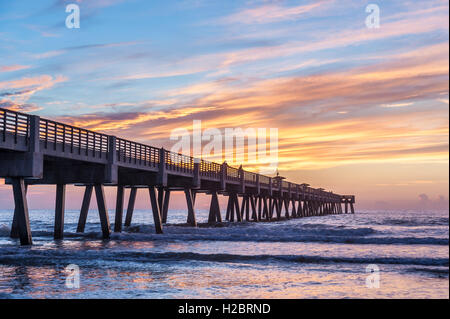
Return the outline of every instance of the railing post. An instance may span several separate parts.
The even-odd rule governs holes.
[[[40,132],[40,117],[38,116],[30,116],[30,128],[29,133],[30,131],[29,142],[29,151],[33,153],[37,153],[40,152],[39,134]]]
[[[28,151],[25,155],[25,165],[27,168],[24,172],[20,172],[18,175],[30,177],[43,178],[43,155],[40,151],[40,116],[30,116],[29,139],[29,146]]]
[[[273,178],[269,177],[269,194],[271,197],[273,193],[272,186],[272,179]]]
[[[107,152],[108,160],[108,164],[106,165],[106,169],[105,176],[106,182],[115,184],[118,183],[118,173],[117,158],[116,137],[114,136],[108,136],[108,154]]]
[[[241,166],[238,171],[240,184],[240,193],[244,193],[245,191],[245,177],[244,179],[245,174],[244,171]]]
[[[220,181],[221,189],[224,190],[225,190],[226,186],[226,182],[227,168],[227,163],[223,162],[225,163],[221,164]]]
[[[165,161],[165,154],[166,152],[164,148],[161,148],[159,151],[159,170],[157,178],[157,184],[161,186],[167,186],[167,175]]]
[[[257,193],[259,196],[260,192],[260,177],[259,179],[260,175],[258,173],[256,176],[256,185]]]
[[[201,181],[200,176],[200,163],[198,160],[194,160],[193,175],[193,187],[195,188],[199,188],[200,186]]]

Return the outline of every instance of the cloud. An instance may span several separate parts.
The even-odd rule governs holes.
[[[357,29],[340,30],[340,32],[331,34],[329,31],[322,33],[318,31],[314,34],[315,39],[308,39],[308,41],[292,41],[268,47],[244,49],[222,54],[222,59],[221,67],[227,67],[240,64],[269,59],[280,58],[335,48],[351,46],[380,40],[387,41],[388,39],[407,35],[413,35],[422,34],[438,30],[448,30],[448,15],[444,12],[439,12],[432,15],[419,16],[413,15],[404,17],[401,19],[383,23],[383,27],[374,32],[364,27]]]
[[[137,102],[120,102],[127,110],[122,112],[120,105],[114,105],[116,112],[99,112],[61,118],[77,125],[125,137],[136,138],[148,144],[167,145],[170,132],[175,128],[192,126],[192,120],[201,120],[204,128],[249,127],[279,127],[280,164],[283,169],[314,169],[346,164],[376,162],[448,162],[448,110],[436,102],[424,110],[401,107],[422,101],[434,102],[448,89],[448,45],[438,44],[403,53],[393,54],[379,62],[351,68],[344,71],[334,70],[304,75],[299,74],[273,78],[224,77],[220,79],[205,81],[167,91],[160,100]],[[105,108],[105,104],[88,108]],[[380,108],[379,105],[392,106]]]
[[[43,109],[43,108],[33,103],[29,103],[19,104],[9,100],[0,100],[0,107],[8,109],[13,111],[24,112],[35,112],[40,110]]]
[[[11,72],[26,69],[30,68],[30,66],[26,65],[12,65],[6,66],[0,66],[0,72]]]
[[[277,22],[285,20],[293,20],[298,18],[330,1],[316,1],[310,4],[287,7],[276,4],[269,4],[254,8],[242,10],[219,20],[219,23],[236,24],[236,23],[249,24],[259,24]]]
[[[381,107],[389,108],[402,107],[413,105],[413,103],[411,102],[407,103],[403,103],[389,104],[382,104]]]
[[[0,97],[7,97],[7,100],[0,100],[3,106],[14,110],[27,111],[36,111],[42,108],[34,104],[26,103],[31,96],[37,92],[43,90],[48,89],[59,83],[69,80],[65,77],[60,75],[53,77],[49,75],[40,75],[42,76],[28,77],[24,77],[20,79],[5,81],[0,82]],[[2,92],[1,90],[7,90]]]
[[[419,201],[417,205],[417,208],[424,210],[448,210],[449,206],[449,199],[444,196],[445,195],[440,195],[435,199],[431,199],[428,194],[424,193],[418,195],[419,199]]]
[[[0,82],[0,89],[11,89],[24,88],[24,90],[17,92],[11,92],[5,94],[7,95],[22,95],[26,94],[29,95],[34,93],[37,91],[50,88],[56,84],[67,81],[67,78],[63,76],[59,76],[53,77],[49,75],[40,75],[42,76],[30,77],[26,77],[16,80],[4,81]]]
[[[53,57],[61,55],[67,52],[64,50],[51,50],[53,51],[49,51],[41,53],[31,54],[31,57],[35,59],[44,59]]]

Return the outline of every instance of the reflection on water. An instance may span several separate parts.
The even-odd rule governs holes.
[[[146,271],[135,271],[131,270],[92,268],[82,269],[80,289],[70,289],[65,287],[65,274],[62,268],[20,266],[10,267],[1,267],[1,292],[4,297],[49,298],[161,298],[309,298],[413,298],[448,297],[448,279],[418,277],[412,274],[399,275],[393,268],[383,273],[380,289],[368,289],[365,285],[365,273],[348,266],[328,269],[309,267],[281,269],[275,266],[260,266],[241,264],[226,265],[185,265],[164,267],[164,269],[150,265]]]
[[[448,266],[448,213],[421,215],[409,212],[397,212],[394,219],[391,212],[365,212],[355,215],[307,218],[278,223],[250,223],[219,228],[196,228],[167,226],[164,235],[155,235],[152,225],[147,223],[135,223],[131,231],[113,235],[111,240],[101,240],[98,222],[94,220],[88,225],[84,235],[74,233],[78,212],[67,212],[65,240],[56,241],[52,239],[53,214],[42,211],[30,214],[40,222],[32,225],[35,245],[31,247],[18,247],[18,242],[8,237],[11,212],[0,212],[0,298],[445,298],[449,297]],[[366,288],[366,265],[374,263],[380,267],[380,289]],[[80,288],[67,288],[65,266],[76,263],[80,268]],[[173,211],[172,215],[185,213]],[[146,216],[150,212],[140,212]]]

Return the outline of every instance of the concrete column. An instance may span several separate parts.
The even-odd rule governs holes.
[[[64,225],[65,203],[65,197],[66,185],[62,184],[57,184],[56,191],[56,197],[55,214],[54,235],[54,239],[63,239]]]
[[[24,172],[23,176],[26,176],[42,178],[43,176],[43,155],[40,151],[40,116],[30,116],[29,148],[29,152],[26,154],[26,158],[28,158],[27,164],[31,165],[29,172]]]
[[[122,230],[123,207],[124,199],[124,186],[122,185],[118,185],[117,188],[116,208],[115,217],[114,232],[121,232]]]
[[[19,228],[18,221],[17,213],[17,209],[15,207],[13,218],[10,235],[11,238],[20,238]],[[25,196],[26,196],[28,185],[25,184]]]
[[[86,222],[90,204],[91,199],[92,195],[93,187],[92,185],[87,185],[85,189],[85,191],[84,195],[81,209],[77,228],[77,232],[82,233],[84,232]]]
[[[98,184],[94,186],[95,190],[97,202],[100,221],[102,230],[102,234],[104,239],[108,239],[110,236],[110,226],[108,213],[106,205],[106,201],[104,193],[104,187],[102,184]]]
[[[262,220],[262,207],[263,209],[262,204],[263,206],[262,201],[262,197],[261,195],[257,197],[258,205],[258,221]]]
[[[220,183],[221,190],[225,190],[226,186],[226,182],[227,164],[225,163],[224,162],[221,166]]]
[[[227,207],[226,214],[226,221],[230,221],[231,214],[231,210],[232,204],[231,196],[229,193],[228,195]]]
[[[259,195],[260,193],[260,176],[258,173],[256,176],[256,183],[257,193],[255,194]]]
[[[300,198],[298,201],[297,213],[297,217],[304,217],[303,214],[302,202]]]
[[[292,210],[291,215],[293,218],[297,218],[297,211],[295,205],[296,202],[294,198],[291,199],[292,205]]]
[[[117,156],[116,141],[116,137],[114,136],[108,136],[108,163],[106,166],[106,181],[109,183],[117,183],[118,181],[118,173]]]
[[[129,200],[128,204],[126,217],[124,226],[125,225],[127,227],[131,225],[132,217],[134,210],[135,202],[137,193],[137,189],[136,187],[132,187],[130,191]]]
[[[14,198],[17,221],[19,232],[19,236],[21,245],[32,245],[32,239],[30,227],[28,208],[27,203],[25,189],[24,178],[12,178],[11,180],[12,182]]]
[[[241,193],[245,193],[245,184],[244,171],[241,167],[238,172],[240,181],[240,187],[239,192]]]
[[[234,193],[233,195],[234,199],[236,214],[237,220],[238,222],[242,222],[242,218],[243,212],[241,212],[239,206],[239,202],[237,194],[238,193]]]
[[[158,203],[159,207],[161,211],[161,215],[162,214],[162,210],[164,197],[164,193],[165,191],[163,187],[157,187]]]
[[[268,215],[270,215],[269,212],[267,200],[267,197],[264,197],[263,200],[263,215],[265,216],[266,220],[270,220],[271,218],[272,217]],[[271,204],[270,201],[269,204]]]
[[[258,220],[258,215],[256,209],[255,198],[254,196],[250,196],[250,202],[252,210],[252,217],[251,217],[253,221],[258,221],[259,219]]]
[[[193,187],[195,188],[199,188],[201,183],[200,172],[200,163],[198,162],[194,162],[193,179]]]
[[[162,223],[167,223],[168,210],[170,198],[170,193],[171,191],[167,189],[165,192],[164,200],[162,208]]]
[[[220,209],[218,201],[217,193],[216,191],[212,191],[211,201],[210,208],[209,212],[208,223],[222,222],[220,213]]]
[[[289,202],[290,202],[288,198],[285,198],[284,200],[285,212],[285,216],[288,220],[290,218],[289,207]]]
[[[165,160],[165,154],[166,152],[164,148],[161,148],[159,152],[159,170],[158,174],[157,179],[158,184],[162,186],[167,186],[167,176]]]
[[[155,230],[157,234],[162,234],[163,232],[163,226],[162,226],[160,210],[159,205],[157,199],[155,188],[155,187],[150,186],[152,187],[149,187],[149,192],[152,209],[153,217],[154,218]]]
[[[280,220],[281,218],[282,202],[282,198],[275,198],[274,201],[275,201],[275,205],[277,214],[277,219]]]
[[[185,195],[187,204],[188,212],[187,223],[192,226],[196,227],[197,225],[195,213],[192,196],[190,189],[185,189]]]

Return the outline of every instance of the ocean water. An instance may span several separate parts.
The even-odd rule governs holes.
[[[75,233],[79,211],[66,211],[65,224],[65,240],[53,241],[53,215],[52,211],[32,210],[30,215],[34,246],[20,247],[18,241],[9,238],[12,210],[0,210],[0,298],[449,298],[449,212],[381,211],[358,211],[353,215],[333,215],[321,217],[310,217],[277,222],[262,222],[226,223],[219,227],[186,227],[178,224],[185,222],[187,213],[183,210],[170,210],[168,222],[163,235],[155,235],[151,211],[139,210],[134,213],[132,226],[119,234],[113,234],[111,240],[102,240],[98,215],[95,210],[90,211],[85,234]],[[71,264],[79,266],[79,286],[66,286],[68,274],[66,267]],[[200,222],[207,220],[207,211],[199,210],[196,216]],[[114,212],[110,210],[110,219],[113,225]],[[374,273],[368,271],[368,266],[378,270]],[[367,286],[368,276],[373,279]]]

